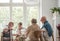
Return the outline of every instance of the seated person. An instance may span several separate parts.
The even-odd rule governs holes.
[[[13,22],[9,22],[8,25],[8,31],[10,35],[10,41],[13,41],[13,37],[12,34],[13,36],[12,32],[13,28],[11,28],[15,25],[14,24]]]
[[[26,36],[29,37],[29,41],[39,41],[38,37],[41,35],[38,35],[37,36],[37,31],[38,33],[39,34],[40,32],[39,31],[41,30],[38,24],[37,25],[37,20],[36,19],[32,19],[31,21],[32,25],[28,26]],[[34,35],[34,33],[35,33],[35,34]]]
[[[40,39],[40,41],[44,41],[42,40],[41,39],[42,39],[41,32],[42,31],[34,31],[34,34],[35,38],[39,40]]]
[[[16,41],[24,41],[24,37],[23,30],[24,28],[22,26],[22,22],[19,22],[18,25],[17,33],[16,37]]]
[[[19,41],[19,35],[17,35],[15,40],[18,41]]]
[[[3,31],[2,36],[2,41],[9,41],[10,39],[10,33],[9,33],[7,28],[6,27]]]
[[[20,23],[22,22],[18,23],[18,27],[17,32],[18,35],[21,35],[21,31],[23,27],[22,28],[22,23]]]

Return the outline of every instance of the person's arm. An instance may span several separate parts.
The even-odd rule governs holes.
[[[46,25],[43,25],[41,29],[41,32],[45,32],[44,26]]]
[[[42,30],[44,28],[44,24],[41,28]]]
[[[28,27],[26,31],[26,35],[28,38],[28,35],[30,31],[30,27]]]
[[[2,41],[3,41],[3,33],[2,31],[1,40]]]
[[[45,27],[48,32],[48,35],[51,36],[52,36],[53,31],[51,25],[48,23],[46,23]]]
[[[12,34],[13,36],[17,36],[17,34]]]

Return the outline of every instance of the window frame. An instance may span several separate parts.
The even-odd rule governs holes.
[[[23,6],[23,10],[24,20],[25,28],[26,26],[26,24],[25,23],[27,22],[27,18],[26,20],[27,16],[26,11],[28,10],[26,10],[28,6],[38,6],[39,14],[38,21],[42,16],[42,0],[39,0],[39,3],[37,4],[26,4],[24,1],[24,0],[23,1],[23,3],[13,3],[12,0],[9,1],[11,2],[7,3],[0,3],[0,7],[1,6],[5,7],[3,6],[9,6],[10,10],[10,21],[12,21],[12,7],[17,6],[15,7],[19,6]],[[38,24],[42,25],[39,23],[38,23]]]

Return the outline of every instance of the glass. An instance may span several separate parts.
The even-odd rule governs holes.
[[[6,26],[8,23],[10,19],[10,12],[9,7],[0,7],[0,33],[2,32],[4,28],[7,28],[7,26]],[[0,35],[1,35],[2,34],[0,34]]]
[[[39,16],[39,11],[37,5],[36,7],[34,6],[32,7],[27,7],[27,8],[28,20],[26,21],[28,21],[27,25],[30,25],[31,23],[31,19],[35,18],[36,19],[38,20]]]
[[[23,22],[23,17],[24,19],[23,14],[23,7],[12,7],[12,20],[14,23],[13,31],[12,32],[13,34],[17,34],[18,24],[20,22],[24,23]],[[13,36],[13,39],[15,39],[15,36]]]
[[[0,3],[9,3],[10,0],[0,0]]]
[[[12,10],[12,20],[14,23],[15,24],[13,29],[17,30],[16,29],[19,22],[23,22],[23,17],[24,19],[23,12],[23,7],[13,7]]]
[[[2,20],[6,19],[10,19],[9,15],[10,17],[10,12],[9,7],[0,7],[0,19],[4,19]]]
[[[23,0],[12,0],[13,3],[23,3]]]
[[[23,1],[27,4],[38,4],[39,2],[39,0],[25,0]]]

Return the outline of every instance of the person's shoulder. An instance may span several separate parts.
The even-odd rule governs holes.
[[[40,28],[40,27],[37,23],[36,26],[39,30]]]
[[[49,21],[48,23],[47,21],[46,25],[50,25]]]
[[[5,34],[3,31],[2,34]]]
[[[31,25],[29,26],[28,27],[28,28],[32,26]]]
[[[41,27],[37,24],[36,25],[37,27]]]
[[[35,25],[40,26],[38,24]]]
[[[50,23],[48,21],[47,24],[46,22],[44,26],[51,27]]]
[[[30,28],[33,26],[31,25],[29,26],[27,27]]]
[[[46,22],[45,25],[48,25],[49,23],[50,22]]]

